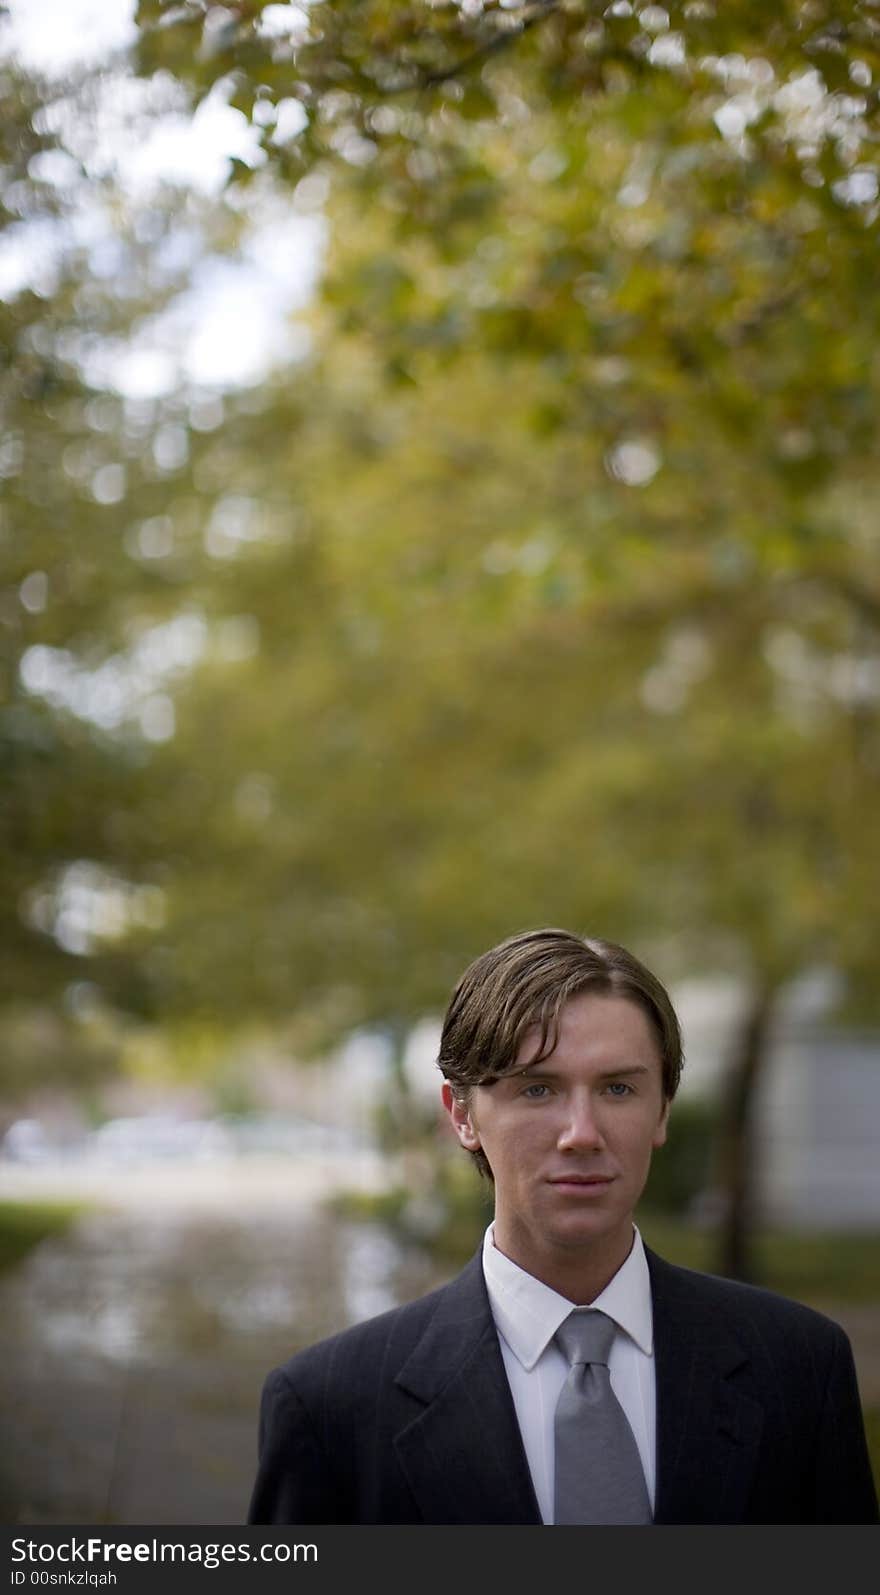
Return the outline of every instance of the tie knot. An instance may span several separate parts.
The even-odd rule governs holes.
[[[571,1365],[582,1363],[598,1363],[607,1365],[609,1355],[615,1332],[615,1324],[605,1313],[590,1309],[574,1309],[558,1329],[555,1337]]]

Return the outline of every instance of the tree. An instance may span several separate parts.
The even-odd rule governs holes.
[[[721,1153],[731,1197],[726,1267],[744,1273],[749,1110],[775,994],[809,962],[831,959],[847,975],[850,1004],[870,1003],[875,856],[867,817],[877,763],[877,598],[871,506],[875,489],[876,28],[869,7],[681,7],[343,5],[324,0],[279,32],[279,7],[141,4],[140,71],[175,74],[196,100],[221,89],[254,123],[266,158],[259,173],[237,168],[231,191],[242,211],[269,184],[300,208],[323,204],[332,227],[326,278],[312,316],[312,358],[227,405],[223,428],[195,437],[177,400],[190,457],[149,491],[147,520],[169,517],[168,547],[148,565],[156,589],[206,622],[199,666],[174,682],[175,737],[138,749],[132,800],[113,806],[115,844],[127,875],[161,893],[162,925],[143,925],[117,948],[154,1015],[296,1018],[297,1044],[317,1049],[358,1023],[401,1027],[440,1006],[466,959],[515,927],[555,920],[628,940],[669,976],[692,966],[737,968],[753,993]]]
[[[223,204],[181,203],[173,190],[136,200],[122,188],[96,132],[114,83],[102,73],[66,83],[42,83],[6,59],[0,66],[4,179],[0,214],[5,278],[0,313],[6,359],[0,384],[3,442],[0,469],[4,486],[0,575],[2,595],[2,887],[4,1083],[12,1092],[28,1089],[27,1051],[38,1058],[39,1080],[76,1078],[105,1067],[118,1051],[81,1016],[101,989],[120,1011],[142,1015],[149,1007],[149,992],[123,933],[142,935],[157,918],[158,893],[124,839],[125,815],[139,803],[152,748],[167,730],[169,708],[161,687],[186,664],[186,627],[198,623],[197,602],[185,595],[186,561],[155,558],[167,537],[168,488],[196,442],[209,396],[178,389],[165,398],[124,396],[113,373],[139,331],[167,307],[188,281],[188,252],[198,237],[203,252],[230,236],[236,220]],[[167,88],[129,113],[142,135],[169,99]]]
[[[531,753],[528,857],[546,882],[534,804],[554,834],[594,813],[606,852],[616,835],[630,863],[596,899],[617,918],[675,937],[685,958],[725,951],[746,973],[754,991],[730,1085],[721,1160],[730,1197],[726,1266],[743,1273],[748,1116],[776,991],[805,962],[826,956],[849,971],[854,1002],[864,996],[869,956],[864,885],[877,877],[866,807],[876,766],[877,594],[869,505],[875,484],[876,297],[871,291],[877,220],[877,23],[868,5],[649,6],[572,4],[393,6],[290,8],[286,32],[279,7],[189,5],[159,29],[160,6],[141,4],[141,69],[171,68],[200,96],[221,80],[262,129],[266,156],[283,181],[328,172],[335,239],[325,296],[334,332],[419,401],[370,399],[371,414],[437,416],[437,393],[451,395],[442,476],[454,459],[465,520],[440,535],[421,518],[409,598],[429,609],[432,589],[457,581],[466,630],[487,624],[485,594],[463,574],[479,548],[498,588],[516,589],[520,608],[506,609],[498,631],[504,679],[524,644],[550,651],[554,708],[566,666],[586,670],[601,654],[603,691],[618,713],[583,717],[564,690],[553,742],[520,673],[514,726],[496,700],[489,744],[506,770]],[[534,471],[515,506],[486,460],[503,440],[518,488],[526,450],[553,464],[535,493]],[[400,564],[384,557],[401,535],[402,516],[383,503],[384,538],[361,533],[360,545],[380,579],[399,581]],[[448,425],[472,383],[497,395],[478,432]],[[274,115],[300,108],[299,137],[278,142]],[[464,757],[484,767],[487,727],[481,724]],[[388,609],[361,567],[353,588]],[[469,644],[485,683],[487,641]],[[499,867],[495,810],[485,853]],[[449,836],[437,812],[419,835]],[[419,658],[421,692],[434,684]],[[525,886],[520,851],[513,879]]]

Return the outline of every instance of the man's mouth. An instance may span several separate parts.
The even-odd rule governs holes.
[[[594,1174],[588,1175],[570,1173],[551,1178],[550,1183],[555,1185],[574,1186],[585,1188],[600,1188],[609,1185],[615,1176]]]

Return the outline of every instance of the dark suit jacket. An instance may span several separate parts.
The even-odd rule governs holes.
[[[258,1524],[539,1524],[539,1514],[478,1256],[455,1279],[437,1291],[310,1347],[270,1374],[264,1386],[260,1426],[260,1463],[247,1521]],[[647,1250],[652,1288],[657,1392],[657,1476],[655,1522],[662,1524],[868,1524],[878,1519],[850,1344],[838,1324],[801,1305],[762,1290],[674,1267]]]

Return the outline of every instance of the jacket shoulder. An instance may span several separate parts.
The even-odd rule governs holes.
[[[765,1287],[693,1270],[669,1263],[646,1247],[654,1300],[693,1312],[705,1312],[715,1318],[721,1318],[732,1327],[745,1328],[751,1325],[758,1331],[792,1334],[819,1344],[829,1344],[839,1338],[847,1339],[843,1330],[836,1321],[816,1309]]]
[[[311,1391],[333,1385],[339,1389],[352,1388],[375,1376],[378,1369],[397,1368],[404,1360],[409,1350],[420,1338],[433,1318],[453,1297],[453,1293],[471,1272],[470,1267],[464,1274],[418,1298],[348,1327],[297,1352],[272,1372],[268,1378],[277,1383],[288,1382],[300,1390]]]

